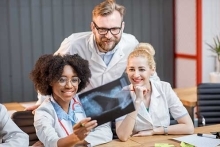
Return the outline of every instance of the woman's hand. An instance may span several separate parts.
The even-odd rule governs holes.
[[[24,110],[27,111],[32,111],[32,114],[35,114],[35,110],[41,105],[39,104],[35,104],[37,105],[30,106],[25,108]]]
[[[96,120],[92,120],[91,122],[91,118],[86,118],[82,120],[78,123],[73,126],[73,132],[79,139],[80,140],[84,140],[84,138],[88,135],[91,130],[97,126],[97,122]]]
[[[152,130],[148,130],[146,131],[141,131],[136,134],[132,135],[135,137],[141,137],[146,136],[150,136],[154,135],[154,131]]]
[[[91,130],[97,126],[97,122],[96,120],[92,120],[91,122],[91,118],[86,118],[82,120],[73,126],[73,133],[66,137],[62,138],[59,139],[57,143],[57,146],[63,146],[67,147],[75,145],[76,146],[86,146],[84,145],[88,143],[84,140],[87,135],[88,135]]]
[[[136,101],[143,101],[145,95],[147,94],[148,90],[147,88],[140,86],[135,86],[134,89],[136,96]]]

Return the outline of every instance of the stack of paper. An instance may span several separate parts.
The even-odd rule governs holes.
[[[197,136],[197,134],[192,134],[194,135],[189,135],[181,137],[175,138],[173,138],[173,139],[178,141],[187,143],[193,145],[197,147],[215,147],[219,145],[220,143],[220,139],[216,139],[205,137]]]

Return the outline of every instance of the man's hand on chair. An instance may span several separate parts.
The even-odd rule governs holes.
[[[32,115],[33,114],[35,113],[35,109],[36,109],[41,105],[39,104],[35,104],[37,105],[30,106],[25,108],[25,111],[32,111]]]

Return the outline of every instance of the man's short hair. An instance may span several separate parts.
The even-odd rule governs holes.
[[[107,16],[113,13],[115,10],[119,12],[122,18],[122,21],[125,13],[125,7],[116,3],[115,0],[106,0],[96,6],[94,8],[92,12],[92,15],[93,19],[98,16]]]

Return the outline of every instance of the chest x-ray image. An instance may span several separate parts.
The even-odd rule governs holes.
[[[98,124],[99,125],[113,120],[119,117],[129,113],[135,110],[135,108],[132,99],[130,95],[130,91],[126,90],[122,90],[123,87],[128,85],[130,83],[125,75],[122,75],[122,77],[116,80],[99,87],[96,88],[81,94],[79,94],[79,98],[85,111],[87,117],[91,117],[93,120],[97,120]]]

